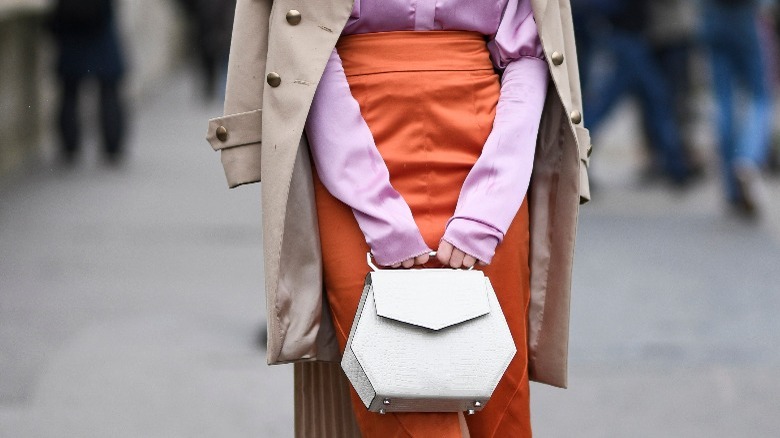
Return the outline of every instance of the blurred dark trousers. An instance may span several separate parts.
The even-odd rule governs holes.
[[[652,146],[661,162],[661,166],[667,174],[676,180],[682,180],[688,175],[688,165],[682,150],[681,139],[673,110],[674,100],[672,96],[671,89],[648,44],[640,35],[615,29],[602,43],[607,49],[614,65],[605,76],[591,75],[590,80],[594,82],[585,101],[585,109],[591,129],[596,130],[619,100],[628,93],[636,93],[643,111],[645,125]]]
[[[110,158],[116,158],[123,152],[122,143],[124,132],[124,112],[121,106],[119,79],[111,78],[98,78],[100,100],[99,115],[104,154]],[[61,133],[62,149],[66,157],[73,157],[80,151],[81,131],[79,109],[79,105],[81,86],[87,78],[83,76],[61,77],[62,92],[59,125]]]
[[[711,5],[706,12],[706,31],[711,53],[714,86],[718,107],[717,124],[719,128],[720,149],[724,171],[724,180],[729,199],[736,200],[739,195],[734,169],[736,163],[744,163],[761,166],[766,158],[770,134],[771,100],[765,74],[765,62],[759,42],[757,22],[757,8],[753,6],[729,6]]]

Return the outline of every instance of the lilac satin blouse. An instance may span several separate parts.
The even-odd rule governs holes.
[[[529,0],[355,0],[352,14],[342,34],[347,35],[372,32],[408,30],[460,30],[480,32],[488,37],[487,45],[495,66],[504,70],[494,124],[481,154],[464,182],[454,214],[447,224],[443,239],[481,261],[489,263],[524,199],[530,179],[540,118],[548,84],[548,70]],[[334,48],[315,94],[306,126],[312,156],[320,178],[332,195],[351,207],[378,264],[388,266],[430,251],[423,240],[407,204],[390,183],[388,170],[377,149],[372,135],[350,90],[338,53]]]

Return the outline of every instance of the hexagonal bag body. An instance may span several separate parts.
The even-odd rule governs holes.
[[[382,270],[369,273],[342,361],[342,367],[366,407],[373,412],[449,412],[479,410],[485,405],[516,352],[514,342],[492,286],[482,272],[447,269],[420,269],[416,270]]]

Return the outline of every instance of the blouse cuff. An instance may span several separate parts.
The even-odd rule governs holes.
[[[474,257],[480,261],[489,264],[495,254],[496,248],[503,238],[503,233],[494,227],[481,221],[464,217],[453,217],[448,223],[442,240],[446,241],[470,256]]]
[[[397,230],[393,233],[374,240],[369,244],[373,256],[378,265],[385,266],[391,266],[402,262],[408,259],[417,257],[432,251],[426,244],[417,227],[413,230],[408,230],[402,233]]]

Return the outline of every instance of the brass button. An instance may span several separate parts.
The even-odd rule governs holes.
[[[580,124],[582,121],[582,115],[580,111],[576,110],[575,110],[570,113],[570,117],[571,121],[575,124]]]
[[[298,25],[301,21],[302,17],[301,13],[297,10],[293,9],[289,11],[288,11],[286,15],[286,19],[289,24],[295,26],[293,25]]]
[[[275,72],[269,72],[267,76],[267,83],[272,87],[278,87],[281,83],[281,78],[279,74]]]
[[[557,51],[554,51],[551,55],[551,59],[553,63],[555,66],[559,66],[564,62],[564,58],[563,54]]]
[[[223,126],[219,126],[216,130],[216,136],[219,141],[224,142],[226,141],[228,137],[228,133],[227,129]]]
[[[593,147],[592,144],[588,146],[587,153],[587,157],[590,158],[590,155],[591,157]]]

